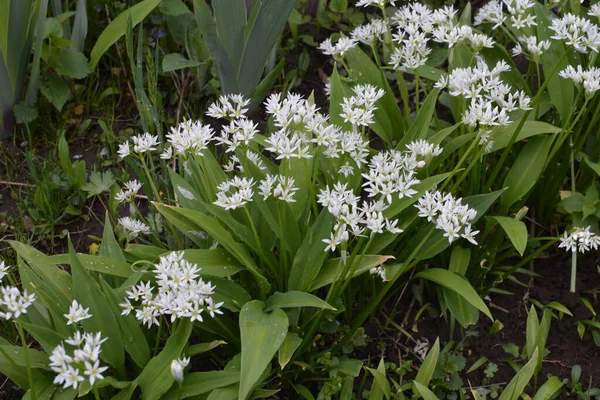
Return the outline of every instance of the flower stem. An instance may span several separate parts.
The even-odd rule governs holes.
[[[32,372],[30,359],[29,348],[28,348],[23,329],[22,328],[19,323],[15,321],[19,334],[24,353],[27,371],[28,380],[30,389],[31,397],[32,400],[37,400],[37,396],[35,390]]]
[[[571,274],[570,287],[570,291],[571,293],[575,293],[576,287],[576,282],[577,262],[577,251],[572,251],[571,266]]]

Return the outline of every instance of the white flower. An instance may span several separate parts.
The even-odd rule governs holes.
[[[320,50],[327,55],[331,55],[335,58],[343,58],[347,52],[353,48],[357,45],[357,41],[354,39],[341,36],[335,45],[332,42],[330,38],[327,39],[320,44],[318,48]]]
[[[219,97],[218,101],[214,102],[210,105],[206,115],[214,118],[235,119],[242,118],[248,110],[247,106],[250,104],[250,100],[245,98],[241,95],[233,95],[223,95]]]
[[[133,202],[138,191],[141,189],[142,185],[140,182],[134,179],[134,180],[129,181],[124,184],[125,188],[119,192],[115,195],[115,199],[120,203],[125,202]]]
[[[10,267],[6,265],[4,261],[0,262],[0,282],[1,282],[3,278],[7,275],[10,268]]]
[[[171,373],[174,378],[177,382],[182,383],[184,379],[184,368],[189,364],[190,360],[190,358],[180,358],[182,359],[178,359],[172,360],[171,365]]]
[[[435,223],[436,229],[443,230],[444,234],[443,236],[448,238],[449,244],[461,236],[473,243],[476,244],[474,237],[479,231],[473,231],[470,222],[476,218],[477,214],[476,210],[462,204],[462,199],[453,197],[451,194],[443,194],[439,191],[431,192],[428,191],[420,198],[415,206],[419,211],[418,216],[426,219]]]
[[[157,135],[152,135],[148,133],[144,133],[144,134],[133,136],[132,139],[134,145],[132,150],[136,153],[144,153],[153,151],[157,150],[157,146],[159,145],[159,139]]]
[[[388,5],[395,5],[395,0],[360,0],[356,3],[356,7],[366,7],[371,6],[384,7]]]
[[[254,193],[252,189],[254,182],[252,178],[249,179],[245,177],[241,178],[237,176],[232,179],[221,183],[217,188],[219,191],[217,194],[217,200],[213,203],[227,210],[235,209],[243,206],[251,201]]]
[[[567,12],[562,18],[553,19],[550,27],[556,34],[550,38],[557,40],[562,40],[569,46],[573,47],[577,51],[583,53],[588,53],[591,51],[597,53],[600,46],[600,34],[597,25],[586,19]]]
[[[202,156],[204,150],[208,148],[210,142],[214,140],[214,130],[208,125],[204,125],[199,121],[185,120],[175,127],[171,128],[170,133],[166,135],[167,140],[171,147],[166,148],[160,158],[170,159],[173,154],[180,156],[186,157],[190,155]]]
[[[120,144],[119,143],[119,148],[117,152],[120,157],[120,158],[124,158],[130,155],[130,146],[128,140],[127,142]]]
[[[385,268],[380,266],[379,267],[371,268],[368,272],[372,275],[377,275],[384,281],[388,280],[387,279],[387,272]]]
[[[559,76],[565,79],[570,79],[579,88],[583,88],[584,90],[586,99],[590,100],[600,88],[600,68],[594,67],[584,70],[581,65],[577,65],[576,69],[569,65],[567,68],[559,72]]]
[[[96,360],[93,364],[85,360],[84,366],[85,364],[85,369],[84,374],[89,376],[89,383],[93,386],[96,379],[100,380],[104,379],[102,373],[109,368],[105,366],[100,367],[100,360]]]
[[[79,370],[69,366],[67,371],[63,376],[62,380],[64,381],[64,388],[66,389],[70,387],[77,389],[79,383],[83,381],[84,377],[80,375]]]
[[[27,312],[27,308],[35,301],[35,293],[29,294],[26,289],[22,293],[17,287],[9,286],[4,286],[0,288],[0,318],[9,319],[16,319]]]
[[[126,234],[128,240],[133,240],[141,234],[148,235],[150,232],[150,227],[142,222],[134,219],[130,217],[123,217],[118,220],[119,225],[122,227]]]
[[[74,299],[71,306],[70,305],[69,313],[63,315],[68,319],[67,325],[75,324],[85,319],[92,317],[89,313],[89,308],[84,308]]]
[[[591,226],[587,226],[586,228],[581,228],[579,227],[575,228],[569,233],[565,231],[563,237],[561,237],[559,248],[564,248],[568,251],[584,253],[592,249],[597,250],[600,246],[600,236],[591,231]]]

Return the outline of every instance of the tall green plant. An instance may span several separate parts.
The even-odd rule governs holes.
[[[245,0],[225,0],[212,2],[212,13],[204,0],[194,0],[194,9],[197,23],[216,66],[224,94],[241,94],[247,97],[251,97],[258,86],[270,54],[289,16],[296,4],[296,0],[256,0],[253,5],[248,15]]]

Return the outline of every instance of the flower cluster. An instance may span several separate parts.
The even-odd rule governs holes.
[[[357,46],[357,40],[353,38],[349,38],[342,36],[338,40],[334,45],[331,38],[329,38],[322,42],[318,47],[324,54],[333,56],[336,59],[340,59],[344,57],[348,51]]]
[[[146,132],[146,133],[132,137],[133,147],[133,153],[139,156],[144,154],[144,153],[156,151],[159,145],[159,137]],[[131,149],[129,141],[127,141],[119,145],[118,153],[121,158],[125,158],[131,154]]]
[[[382,39],[385,33],[389,31],[389,28],[386,22],[380,19],[373,19],[368,23],[357,27],[353,30],[351,35],[352,39],[356,42],[360,42],[367,45],[373,45]]]
[[[85,308],[81,305],[74,299],[71,306],[70,305],[69,313],[64,315],[67,320],[67,325],[77,324],[79,322],[86,319],[90,318],[91,316],[89,313],[89,308]]]
[[[221,95],[218,100],[210,105],[206,115],[219,119],[221,118],[230,120],[242,118],[246,114],[248,110],[247,106],[250,104],[250,100],[245,98],[241,95],[233,95]]]
[[[459,68],[454,69],[451,73],[443,77],[435,85],[439,88],[448,87],[450,96],[459,96],[470,100],[468,108],[462,116],[462,122],[473,129],[478,128],[481,144],[487,143],[486,150],[490,149],[493,143],[492,135],[494,126],[505,126],[511,123],[509,113],[518,110],[526,110],[530,109],[531,98],[522,91],[512,92],[510,86],[501,79],[500,74],[511,69],[504,61],[498,62],[491,70],[483,60],[479,59],[475,67]]]
[[[430,222],[435,222],[435,228],[444,231],[444,237],[448,238],[450,244],[457,238],[461,237],[476,245],[474,237],[480,231],[472,231],[471,221],[477,217],[477,211],[463,204],[461,198],[457,199],[450,194],[443,194],[438,191],[430,192],[428,191],[420,198],[415,206],[418,210],[418,216],[425,218]]]
[[[569,79],[579,88],[583,88],[584,90],[586,99],[590,100],[600,88],[600,68],[596,67],[592,67],[586,70],[585,70],[579,65],[575,68],[569,64],[566,69],[559,72],[559,74],[562,78]]]
[[[584,253],[592,249],[597,250],[600,246],[600,236],[590,231],[591,227],[589,226],[585,228],[578,227],[574,229],[569,233],[565,231],[563,236],[560,240],[561,242],[558,248],[564,248],[568,251]]]
[[[120,203],[124,202],[129,203],[133,202],[138,191],[141,189],[142,185],[140,182],[134,179],[134,180],[129,181],[124,184],[125,188],[116,194],[115,199]]]
[[[524,54],[530,57],[535,63],[539,63],[541,57],[544,52],[549,49],[551,45],[550,41],[546,40],[538,41],[537,37],[533,36],[523,36],[518,38],[520,43],[516,44],[512,51],[513,56],[517,56],[521,54]]]
[[[49,358],[50,361],[49,366],[57,375],[54,380],[54,384],[62,385],[65,389],[71,387],[77,389],[78,385],[85,380],[85,375],[92,387],[96,381],[104,379],[102,373],[109,368],[100,364],[99,356],[102,350],[100,345],[108,339],[102,337],[101,331],[94,334],[77,331],[73,336],[64,341],[69,347],[69,353],[63,342],[54,348]],[[92,317],[89,313],[89,309],[85,309],[74,299],[68,314],[63,315],[67,318],[67,325],[74,325],[83,320]],[[83,375],[80,373],[83,369]]]
[[[29,294],[26,289],[22,292],[16,287],[8,285],[10,286],[2,286],[0,289],[0,318],[7,319],[16,319],[27,312],[27,308],[32,305],[36,298],[35,293]],[[0,282],[8,273],[9,268],[3,260],[0,264]]]
[[[295,181],[294,178],[282,176],[283,175],[273,175],[267,174],[264,180],[259,184],[259,192],[265,200],[272,196],[280,200],[290,203],[297,201],[293,199],[294,193],[299,189],[294,186]]]
[[[142,234],[147,236],[150,232],[150,227],[144,223],[131,217],[123,217],[118,220],[119,225],[121,226],[127,237],[127,240],[132,240],[136,238]]]
[[[600,46],[600,33],[597,25],[585,18],[568,13],[561,18],[554,19],[550,28],[556,33],[550,38],[563,41],[568,45],[572,47],[577,51],[583,53],[587,53],[591,52],[598,53]]]
[[[373,123],[374,112],[377,108],[375,105],[376,101],[380,99],[385,94],[384,90],[371,85],[357,85],[352,88],[355,94],[354,96],[344,98],[342,106],[343,111],[341,115],[344,119],[345,122],[349,122],[355,126],[368,126]]]
[[[252,187],[254,186],[254,182],[252,178],[249,179],[244,177],[235,176],[232,180],[225,181],[218,185],[217,199],[214,204],[226,210],[232,210],[243,206],[249,202],[251,202],[254,194]]]
[[[212,318],[216,314],[222,314],[221,307],[224,302],[214,303],[213,296],[215,288],[210,282],[205,282],[199,275],[200,269],[196,264],[192,264],[183,259],[184,252],[173,252],[160,258],[160,262],[154,266],[157,289],[156,294],[150,282],[142,282],[126,292],[127,296],[124,303],[120,304],[124,309],[122,315],[126,315],[135,310],[135,317],[150,328],[153,324],[159,325],[158,317],[162,315],[171,315],[171,321],[181,318],[188,318],[192,321],[203,321],[202,315],[208,313]],[[132,305],[131,301],[140,302],[139,306]]]
[[[171,159],[174,155],[183,157],[185,159],[191,155],[196,156],[202,156],[204,150],[207,149],[210,143],[214,138],[214,132],[212,128],[197,121],[185,120],[175,127],[171,128],[170,133],[166,135],[169,145],[163,151],[161,158],[166,160]]]
[[[494,23],[493,29],[495,29],[507,21],[507,18],[510,22],[510,26],[518,30],[538,25],[535,21],[535,15],[532,10],[536,3],[534,0],[502,0],[502,2],[496,0],[492,0],[480,8],[474,19],[474,25],[477,26],[484,23]],[[508,12],[509,19],[504,12],[504,7]]]
[[[67,347],[62,343],[54,348],[49,358],[50,361],[49,366],[57,375],[52,383],[62,385],[65,389],[71,387],[77,389],[78,385],[87,378],[92,387],[96,381],[104,380],[102,373],[109,368],[106,366],[101,366],[99,358],[101,351],[101,344],[108,339],[103,338],[100,331],[94,334],[77,332],[70,338],[65,340],[65,344],[69,345],[67,352]]]

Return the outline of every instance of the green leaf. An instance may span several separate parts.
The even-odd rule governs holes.
[[[256,13],[253,11],[255,18],[248,26],[247,38],[236,73],[240,94],[250,97],[257,85],[263,72],[267,59],[284,27],[291,12],[296,7],[296,1],[288,1],[283,3],[279,0],[264,0],[259,3],[255,3],[255,7],[260,7]],[[230,56],[234,55],[230,52]]]
[[[179,358],[188,342],[193,326],[187,318],[180,321],[174,333],[169,337],[163,350],[148,363],[138,378],[138,384],[142,391],[142,398],[145,400],[158,400],[166,393],[175,381],[171,373],[170,368],[172,360]]]
[[[560,389],[564,384],[562,380],[555,376],[552,376],[540,387],[533,398],[533,400],[549,400],[554,397],[554,396]]]
[[[427,387],[416,381],[414,381],[413,384],[415,388],[420,395],[423,399],[428,400],[439,400],[437,396],[429,389]]]
[[[440,350],[439,339],[436,339],[435,343],[429,351],[415,378],[414,382],[418,382],[424,386],[428,386],[431,379],[435,370]]]
[[[322,265],[328,255],[325,251],[326,245],[322,240],[328,237],[333,226],[333,216],[328,210],[323,209],[304,237],[303,241],[295,255],[289,275],[288,286],[290,290],[313,291],[308,289],[313,283],[314,278],[318,275]]]
[[[128,278],[133,272],[129,263],[117,260],[117,259],[91,255],[87,254],[78,254],[79,263],[87,270],[124,278]],[[65,254],[65,255],[48,256],[44,262],[47,265],[71,264],[71,260],[69,256]]]
[[[246,11],[246,2],[243,0],[222,0],[215,2],[211,2],[214,14],[214,18],[219,39],[229,57],[234,68],[234,72],[239,73],[240,61],[244,49],[245,41],[244,35],[246,28],[246,22],[247,18]],[[254,7],[260,7],[260,3],[254,3]]]
[[[272,313],[268,314],[263,311],[264,306],[262,302],[256,300],[246,303],[240,313],[239,320],[242,352],[241,361],[241,371],[239,393],[239,400],[246,400],[248,396],[266,368],[270,363],[275,354],[282,344],[286,336],[289,324],[287,315],[281,309],[275,309]]]
[[[186,352],[187,357],[193,357],[193,356],[207,352],[227,343],[222,340],[215,340],[205,343],[200,343],[189,346]]]
[[[40,90],[46,99],[60,112],[66,102],[70,98],[71,93],[67,84],[64,80],[57,76],[52,75],[48,79],[40,81]]]
[[[98,38],[90,54],[90,68],[95,69],[102,55],[118,40],[126,33],[129,18],[132,22],[132,27],[134,27],[150,14],[151,11],[160,4],[161,0],[145,0],[134,5],[117,16],[103,31]]]
[[[124,372],[124,358],[123,343],[117,318],[120,318],[120,313],[116,313],[108,307],[106,307],[107,301],[98,284],[82,266],[72,246],[72,244],[69,240],[69,251],[71,271],[73,278],[73,290],[75,299],[85,308],[89,307],[89,311],[92,317],[82,321],[81,324],[87,332],[102,332],[102,336],[107,338],[101,354],[101,358],[114,367],[117,371]]]
[[[371,387],[371,394],[368,399],[377,398],[381,398],[381,394],[388,400],[391,396],[391,390],[389,382],[386,377],[385,372],[385,365],[382,357],[379,364],[377,369],[369,368],[365,368],[373,375],[374,379],[373,383]]]
[[[182,69],[187,68],[197,67],[201,65],[201,63],[197,61],[189,60],[179,53],[172,53],[167,55],[163,58],[162,67],[164,73]]]
[[[76,79],[80,79],[84,78],[91,73],[91,70],[86,57],[83,53],[70,50],[60,52],[49,61],[49,63],[59,75],[60,75]]]
[[[95,195],[98,195],[106,191],[110,190],[110,188],[116,181],[111,171],[107,169],[107,171],[101,173],[96,171],[92,172],[87,183],[82,186],[82,190],[86,191],[88,193],[88,197],[91,197]]]
[[[512,218],[500,216],[493,216],[489,217],[497,221],[503,229],[520,255],[523,256],[525,250],[527,245],[528,235],[527,228],[525,224],[521,221]]]
[[[188,7],[180,0],[162,0],[162,1],[159,7],[160,12],[165,15],[170,16],[176,16],[188,13],[191,13]]]
[[[229,277],[234,275],[243,270],[243,266],[226,251],[223,249],[218,248],[209,250],[199,249],[190,249],[182,251],[184,254],[183,258],[189,262],[197,265],[201,268],[200,275],[205,276],[203,275],[218,277]]]
[[[540,121],[526,121],[516,138],[515,143],[530,137],[546,134],[552,134],[559,133],[562,129],[548,123]],[[498,127],[494,144],[490,152],[494,152],[505,148],[509,143],[515,131],[521,122],[518,120],[507,126]]]
[[[302,342],[302,338],[297,334],[292,332],[288,332],[284,340],[279,349],[278,358],[278,362],[282,371],[289,362],[294,353],[298,348]]]
[[[486,305],[473,288],[470,283],[461,277],[461,276],[447,270],[436,268],[431,268],[414,275],[416,277],[430,280],[457,293],[475,307],[485,314],[493,321],[492,315]]]
[[[341,258],[333,258],[335,259],[330,259],[325,263],[317,276],[311,283],[311,288],[307,291],[312,292],[319,288],[331,284],[333,281],[339,274],[340,270],[345,267]],[[363,255],[360,263],[356,268],[352,277],[358,276],[372,269],[381,265],[387,261],[394,258],[393,256],[371,255]]]
[[[32,122],[39,117],[38,110],[34,107],[30,107],[24,103],[20,103],[13,106],[13,110],[17,123],[22,124],[27,124]]]
[[[116,291],[109,286],[101,277],[100,280],[100,285],[106,299],[106,303],[118,318],[117,319],[123,342],[123,346],[132,359],[138,366],[143,367],[149,362],[151,354],[149,346],[138,320],[132,314],[126,315],[121,315],[122,309],[119,305],[124,299],[119,297]]]
[[[532,189],[542,172],[551,146],[555,136],[539,136],[531,139],[525,146],[520,153],[505,179],[503,186],[508,188],[501,196],[501,204],[503,209],[506,210],[524,196]]]
[[[213,390],[234,384],[240,382],[240,373],[236,371],[208,371],[206,372],[197,372],[186,375],[181,390],[181,399],[197,396],[201,394],[212,392]]]
[[[105,217],[105,221],[103,231],[102,243],[100,248],[99,255],[105,257],[120,261],[124,263],[126,262],[126,260],[122,250],[119,245],[115,237],[109,216],[108,212],[106,212]]]
[[[428,95],[422,104],[413,123],[412,124],[409,129],[399,142],[396,148],[400,150],[404,150],[405,146],[415,140],[425,139],[427,135],[435,109],[440,91],[440,89],[433,89]]]
[[[447,288],[443,287],[442,292],[447,306],[451,313],[462,327],[466,328],[470,325],[476,324],[479,318],[479,313],[478,309],[469,303],[469,302],[454,291]],[[465,280],[467,279],[461,276]]]
[[[40,344],[46,353],[50,354],[54,348],[60,344],[65,338],[53,330],[40,326],[23,322],[20,323],[26,331]]]
[[[465,275],[469,265],[470,261],[471,253],[470,249],[461,247],[459,246],[455,246],[451,254],[449,267],[449,271],[454,272],[460,275]]]
[[[519,371],[502,392],[502,393],[498,400],[515,400],[519,399],[524,390],[528,384],[534,372],[536,365],[537,359],[538,349],[536,348],[531,358],[527,364]]]
[[[264,312],[269,312],[276,308],[290,308],[313,307],[322,309],[335,310],[335,308],[320,298],[309,293],[298,291],[289,291],[285,293],[276,292],[266,300]]]

